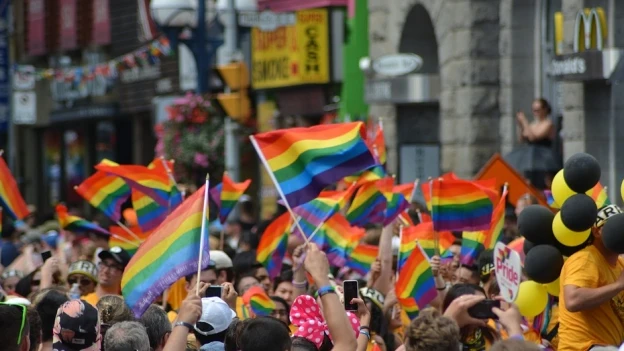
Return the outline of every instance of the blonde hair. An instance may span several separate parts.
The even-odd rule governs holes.
[[[101,319],[101,323],[111,326],[116,323],[124,321],[134,321],[135,319],[133,314],[129,307],[126,304],[122,296],[116,295],[106,295],[99,300],[96,306],[100,313]]]
[[[404,345],[406,351],[441,351],[458,350],[460,343],[460,331],[458,325],[452,320],[441,315],[439,311],[434,308],[427,308],[421,312],[417,318],[412,321],[406,331]]]

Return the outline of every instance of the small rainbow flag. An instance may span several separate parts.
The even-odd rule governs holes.
[[[490,226],[493,208],[492,201],[488,195],[480,187],[469,181],[459,180],[433,180],[432,207],[432,214],[435,231],[465,231],[488,230]]]
[[[346,184],[350,185],[355,184],[356,187],[360,186],[368,182],[379,180],[387,176],[386,172],[380,165],[376,165],[371,168],[354,174],[343,178],[341,181]]]
[[[184,276],[197,272],[200,249],[203,250],[201,267],[205,268],[210,264],[208,231],[202,232],[202,223],[206,221],[206,229],[209,221],[208,215],[203,219],[203,207],[204,193],[209,190],[204,185],[175,209],[159,227],[155,229],[134,255],[124,271],[121,284],[123,297],[138,319],[153,301],[162,294],[164,290]],[[200,247],[202,234],[204,238],[205,247]]]
[[[403,266],[399,270],[398,275],[398,279],[395,286],[397,298],[405,299],[410,298],[414,299],[418,308],[424,308],[432,301],[436,298],[437,294],[434,278],[429,262],[422,248],[418,245],[412,252]]]
[[[387,194],[392,194],[393,178],[384,178],[380,180],[366,183],[359,188],[347,212],[346,217],[351,225],[362,226],[371,223],[376,223],[383,222],[384,218],[384,214],[387,204]]]
[[[431,191],[432,185],[431,181],[427,181],[429,182],[425,182],[421,183],[421,191],[427,207],[428,211],[432,211],[431,202]],[[455,180],[459,179],[453,172],[449,172],[444,174],[437,179],[448,180]]]
[[[484,244],[485,249],[494,249],[496,243],[502,239],[503,230],[505,221],[505,212],[506,208],[508,191],[506,187],[505,188],[502,195],[492,215],[491,224],[487,234]]]
[[[261,287],[255,286],[249,289],[243,296],[243,303],[248,306],[255,316],[269,316],[275,308],[275,304]]]
[[[162,206],[157,203],[151,198],[136,189],[132,189],[131,194],[132,205],[136,213],[138,223],[142,230],[147,232],[155,229],[163,222],[168,215],[169,211],[167,206]]]
[[[418,317],[420,311],[416,302],[414,298],[397,298],[398,301],[403,310],[405,311],[409,319],[412,320]]]
[[[141,240],[139,241],[131,235],[124,229],[118,226],[110,226],[109,229],[111,235],[109,239],[109,247],[118,246],[127,251],[130,255],[134,255],[138,249],[139,246],[146,240],[150,233],[143,233],[139,228],[133,227],[128,228]]]
[[[78,186],[73,189],[94,207],[100,210],[112,220],[116,222],[120,220],[121,216],[120,210],[123,203],[127,200],[130,195],[130,189],[123,179],[116,176],[109,175],[101,171],[97,171]]]
[[[460,260],[461,264],[465,265],[470,266],[474,265],[478,258],[481,252],[485,249],[486,235],[483,231],[471,231],[473,232],[464,231],[462,234],[462,242]]]
[[[56,205],[56,211],[60,227],[65,230],[77,233],[86,233],[90,232],[97,233],[103,235],[109,236],[110,232],[107,231],[94,223],[88,221],[80,217],[69,214],[66,206],[62,204]]]
[[[424,222],[412,227],[404,227],[402,233],[400,245],[400,256],[401,258],[398,263],[399,268],[403,266],[408,258],[418,245],[424,250],[428,257],[433,257],[435,254],[435,237],[433,227],[433,223],[429,222]],[[452,245],[455,239],[451,232],[439,232],[439,254],[442,256]]]
[[[19,188],[3,157],[0,157],[0,205],[7,213],[11,218],[20,220],[25,218],[29,213],[27,206],[19,191]]]
[[[378,256],[379,248],[378,246],[363,244],[359,244],[351,253],[350,259],[347,262],[347,266],[362,275],[366,275],[370,270],[371,266],[374,262]]]
[[[291,227],[293,222],[289,213],[285,212],[271,223],[263,232],[257,249],[257,261],[261,263],[267,270],[272,279],[280,276],[283,261],[286,251]]]
[[[171,181],[168,174],[161,169],[156,167],[151,169],[145,166],[139,165],[116,165],[109,162],[102,162],[95,166],[97,170],[120,177],[126,181],[131,188],[139,191],[150,197],[160,205],[168,208],[170,203]]]
[[[224,172],[222,182],[210,190],[210,195],[212,199],[219,208],[219,219],[221,224],[225,224],[229,215],[236,205],[239,199],[247,189],[251,183],[251,180],[249,179],[241,183],[236,183]]]
[[[611,203],[607,195],[606,190],[599,181],[591,190],[586,193],[595,201],[597,206],[599,209],[603,207],[611,204]]]
[[[415,189],[418,183],[418,181],[416,181],[412,183],[400,184],[393,187],[393,193],[399,193],[403,195],[405,199],[410,203]]]
[[[408,211],[407,210],[402,212],[398,216],[400,220],[402,225],[406,226],[404,227],[412,226],[416,225],[412,219]]]
[[[391,200],[387,202],[384,218],[383,225],[386,226],[393,222],[393,221],[408,209],[410,205],[402,193],[393,193]]]
[[[364,140],[366,131],[363,122],[321,125],[305,128],[295,128],[278,130],[251,136],[251,141],[260,157],[290,206],[296,207],[312,200],[326,187],[338,181],[344,177],[369,168],[375,165],[375,160]]]
[[[321,225],[346,205],[347,197],[351,196],[355,187],[353,186],[344,191],[323,191],[318,197],[307,203],[294,208],[293,212],[310,225],[303,226],[302,228],[307,236],[311,235],[315,228]],[[309,232],[305,229],[310,229],[313,231]]]
[[[344,266],[349,255],[358,244],[365,234],[365,230],[361,228],[351,226],[342,214],[338,213],[327,220],[313,240],[319,247],[319,248],[327,253],[328,257],[331,255],[332,264],[336,266]]]

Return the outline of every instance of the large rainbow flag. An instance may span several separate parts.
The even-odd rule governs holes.
[[[100,210],[112,220],[116,222],[120,220],[121,216],[120,210],[123,203],[127,200],[130,195],[130,188],[123,179],[97,170],[95,173],[86,179],[79,185],[73,189],[94,207]]]
[[[286,251],[288,242],[288,238],[293,222],[289,213],[286,212],[274,220],[263,232],[257,249],[257,261],[261,263],[267,270],[272,279],[280,276],[283,261]]]
[[[312,200],[325,188],[347,176],[374,166],[376,162],[374,157],[364,140],[366,132],[363,122],[352,122],[339,124],[321,125],[305,128],[295,128],[279,130],[255,135],[250,137],[253,145],[271,176],[288,203],[293,208]]]
[[[24,219],[29,213],[27,206],[19,191],[19,188],[3,157],[0,157],[0,205],[9,216],[14,219]]]
[[[225,224],[229,215],[236,205],[239,199],[247,189],[251,183],[251,180],[249,179],[241,183],[236,183],[224,172],[222,182],[210,190],[210,194],[211,198],[219,208],[219,219],[221,224]]]
[[[203,186],[187,199],[167,217],[166,221],[161,224],[147,239],[137,251],[124,271],[121,284],[123,297],[138,319],[153,301],[158,297],[171,285],[184,276],[197,272],[200,248],[203,252],[201,267],[206,268],[210,263],[208,230],[202,233],[202,223],[206,222],[205,228],[208,228],[208,216],[203,219],[203,201],[207,187]],[[200,247],[202,234],[204,238],[204,247]]]
[[[489,230],[493,208],[492,200],[484,190],[479,186],[470,181],[460,180],[432,180],[432,215],[435,231],[466,231]]]

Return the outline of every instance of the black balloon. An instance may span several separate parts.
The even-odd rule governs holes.
[[[599,182],[601,174],[600,166],[597,160],[593,156],[586,153],[577,153],[568,159],[564,164],[563,177],[566,183],[570,189],[578,193],[584,193],[594,187]]]
[[[619,254],[624,254],[624,213],[621,213],[608,218],[602,228],[602,240],[605,247],[612,252]]]
[[[568,257],[572,256],[573,254],[587,246],[587,241],[580,245],[574,247],[570,247],[562,244],[558,242],[555,245],[562,255]],[[591,234],[588,240],[589,241],[591,237],[592,238]]]
[[[529,251],[530,252],[526,255],[524,268],[527,275],[530,279],[542,284],[547,284],[552,282],[559,278],[564,262],[562,255],[556,247],[549,245],[537,245]]]
[[[544,206],[538,205],[531,205],[523,209],[517,220],[519,233],[534,244],[555,244],[557,241],[554,236],[552,228],[552,222],[554,218],[554,215],[550,209]]]
[[[596,221],[597,213],[597,207],[595,201],[589,196],[585,194],[576,194],[567,199],[563,204],[560,211],[563,224],[569,229],[576,232],[581,232],[591,228]]]
[[[526,256],[530,250],[536,246],[536,245],[527,239],[525,238],[523,245],[523,251],[525,255]]]

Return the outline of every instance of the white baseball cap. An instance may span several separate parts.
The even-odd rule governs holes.
[[[210,266],[215,268],[216,269],[222,269],[231,268],[233,267],[233,263],[229,256],[224,252],[219,250],[210,250],[210,255],[209,253],[210,261]]]
[[[225,301],[217,297],[209,297],[207,298],[202,298],[202,313],[200,318],[195,325],[195,331],[202,335],[207,336],[220,333],[226,330],[236,316],[236,312],[232,311]]]

